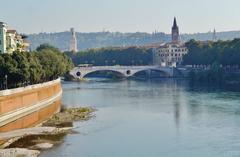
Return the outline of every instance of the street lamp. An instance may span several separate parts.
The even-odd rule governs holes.
[[[132,60],[132,64],[133,66],[135,61],[133,60]]]
[[[105,60],[105,64],[107,67],[108,64],[108,60]]]
[[[8,89],[8,75],[5,75],[5,79],[6,83],[5,81],[6,89]]]

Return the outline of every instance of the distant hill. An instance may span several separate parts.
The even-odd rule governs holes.
[[[78,49],[81,50],[92,48],[108,47],[137,46],[147,45],[156,43],[167,42],[171,41],[171,35],[163,33],[151,33],[153,34],[141,32],[131,33],[109,32],[96,32],[94,33],[76,33],[78,44]],[[60,32],[58,33],[50,33],[28,34],[28,40],[31,44],[31,49],[33,50],[41,44],[48,43],[58,48],[63,51],[69,51],[69,44],[71,36],[70,37],[70,32]],[[207,33],[186,34],[182,34],[181,37],[182,41],[187,41],[191,39],[199,40],[204,41],[208,40],[212,40],[213,36],[212,31]],[[236,38],[240,38],[240,31],[230,31],[228,32],[219,32],[215,35],[217,35],[217,39],[224,40],[230,40]]]

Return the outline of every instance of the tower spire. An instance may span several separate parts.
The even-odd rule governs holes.
[[[172,42],[175,43],[179,43],[179,26],[178,28],[176,17],[174,17],[174,19],[172,29]]]
[[[177,24],[176,17],[174,17],[173,28],[177,28],[178,27]]]

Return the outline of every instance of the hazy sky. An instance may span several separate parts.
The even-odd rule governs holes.
[[[55,32],[69,30],[70,27],[75,27],[76,30],[80,32],[92,32],[101,31],[104,29],[111,31],[131,32],[135,32],[139,31],[144,32],[151,32],[154,30],[169,33],[173,21],[173,17],[176,16],[180,29],[181,33],[205,32],[210,31],[215,27],[217,31],[240,30],[240,0],[5,0],[1,2],[0,17],[0,21],[4,21],[16,29],[20,32],[24,33]]]

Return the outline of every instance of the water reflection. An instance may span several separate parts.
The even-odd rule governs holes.
[[[174,97],[173,98],[174,102],[173,100],[174,104],[173,103],[174,107],[174,116],[177,130],[178,128],[179,130],[180,116],[181,116],[180,103],[179,96],[177,95]]]
[[[161,156],[168,157],[186,157],[190,156],[199,157],[217,157],[240,156],[239,142],[240,138],[240,102],[239,98],[240,94],[236,89],[221,87],[189,85],[187,81],[177,80],[166,80],[142,81],[119,81],[115,82],[95,81],[80,83],[64,83],[63,104],[70,106],[93,106],[97,108],[96,117],[90,121],[82,123],[77,123],[77,130],[81,134],[67,136],[66,142],[55,149],[45,152],[42,156],[48,157],[61,156],[67,156],[72,157],[76,156],[91,157],[120,157],[124,156],[139,157],[157,157]]]

